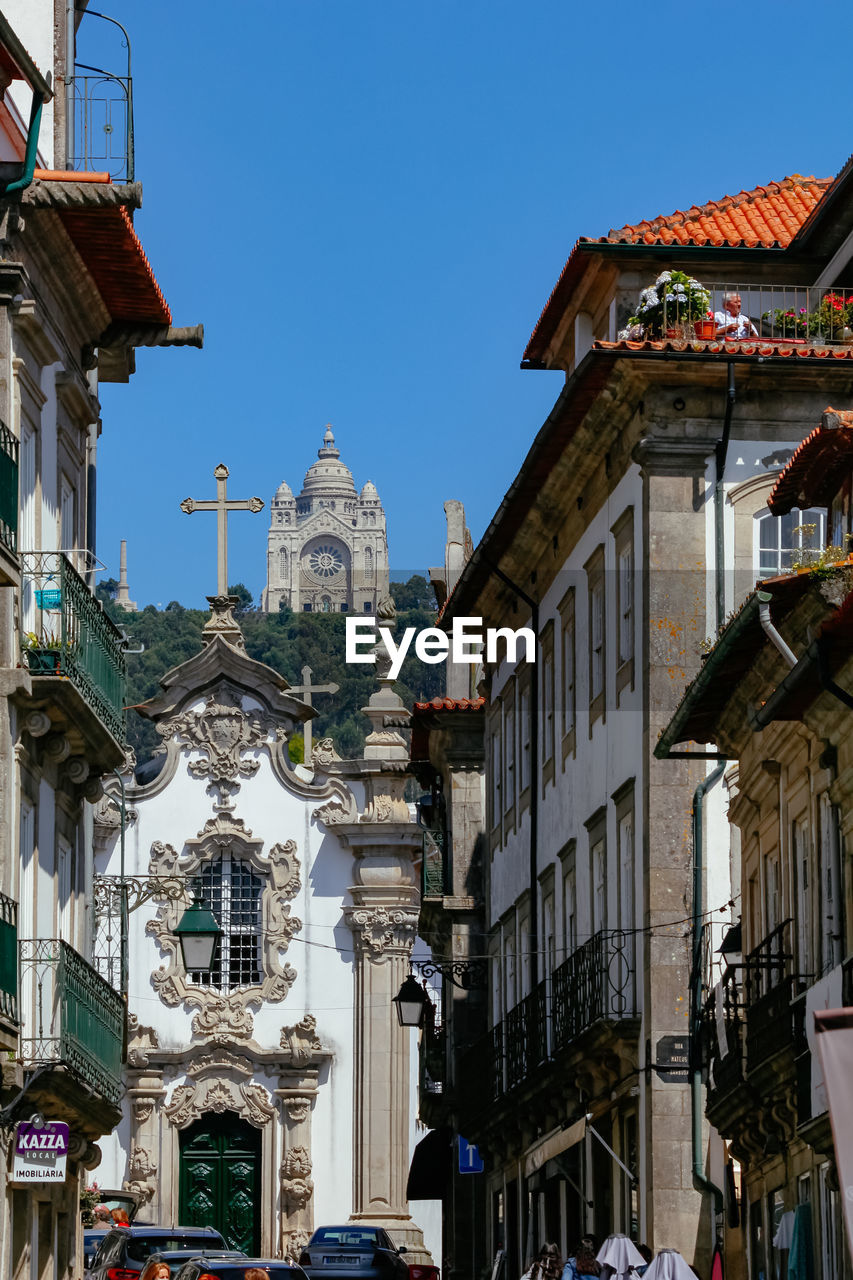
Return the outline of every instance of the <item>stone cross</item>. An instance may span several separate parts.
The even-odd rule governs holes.
[[[182,510],[190,515],[195,511],[217,511],[217,595],[224,598],[228,593],[227,542],[227,515],[228,511],[247,510],[257,514],[264,508],[264,502],[256,496],[246,500],[227,500],[226,493],[227,478],[230,472],[225,464],[219,464],[213,472],[217,482],[217,496],[215,500],[195,500],[187,497],[180,505]]]
[[[296,696],[300,696],[307,706],[313,707],[312,694],[317,693],[327,693],[332,694],[339,691],[340,686],[332,682],[325,684],[311,685],[312,669],[306,664],[302,669],[302,685],[291,687],[288,692]],[[312,723],[310,719],[303,723],[304,743],[304,763],[310,767],[312,752]]]

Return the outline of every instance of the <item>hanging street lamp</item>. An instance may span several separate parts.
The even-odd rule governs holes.
[[[222,932],[214,916],[196,896],[191,906],[185,910],[175,929],[180,946],[184,967],[187,973],[194,972],[209,973],[213,965],[217,944]]]
[[[403,983],[398,994],[392,1001],[396,1008],[400,1025],[404,1027],[419,1027],[423,1025],[426,1005],[429,997],[423,988],[419,984],[411,972]]]

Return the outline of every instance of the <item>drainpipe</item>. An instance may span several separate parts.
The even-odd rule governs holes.
[[[22,191],[28,187],[32,182],[35,169],[42,111],[45,99],[33,88],[33,95],[28,133],[27,138],[23,171],[20,178],[7,184],[2,192],[3,196]]]
[[[537,883],[538,795],[538,773],[539,675],[535,662],[530,684],[530,784],[531,792],[529,814],[530,829],[529,856],[531,992],[537,988],[539,979],[539,941]],[[539,642],[539,605],[502,571],[497,565],[483,557],[489,567],[531,610],[531,619],[537,650]]]
[[[725,618],[725,596],[724,563],[725,544],[724,535],[724,475],[735,397],[735,378],[734,363],[729,361],[727,367],[727,397],[722,437],[715,448],[716,475],[714,494],[715,537],[716,615],[716,626],[718,634],[722,628]]]
[[[698,1060],[698,1042],[702,976],[701,955],[702,919],[704,912],[704,874],[705,870],[703,820],[704,797],[723,775],[726,761],[722,761],[696,788],[693,799],[693,893],[691,1003],[691,1050],[690,1057],[693,1184],[696,1189],[714,1195],[715,1213],[722,1213],[724,1199],[722,1190],[704,1174],[702,1150],[702,1090],[701,1067]]]
[[[796,656],[784,640],[771,621],[770,610],[771,594],[766,592],[758,591],[756,595],[759,602],[759,618],[762,628],[788,665],[791,669],[798,663]]]

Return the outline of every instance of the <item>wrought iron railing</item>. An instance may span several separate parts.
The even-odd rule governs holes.
[[[665,336],[717,340],[721,338],[741,341],[759,338],[770,343],[818,346],[853,343],[853,287],[790,285],[699,280],[700,291],[684,288],[679,292],[672,290],[662,299],[663,285],[657,287],[659,303],[646,298],[646,321],[643,325],[643,299],[638,303],[637,317],[644,331],[629,336],[658,338]]]
[[[107,170],[114,181],[133,182],[135,174],[134,149],[133,88],[130,39],[126,28],[116,19],[89,8],[83,15],[86,21],[94,17],[109,25],[109,31],[120,33],[121,47],[126,50],[126,71],[121,75],[79,62],[75,63],[73,76],[70,80],[74,100],[73,117],[73,139],[69,147],[69,168],[84,170]],[[105,59],[115,56],[113,48],[104,47]],[[109,39],[102,27],[101,38]],[[93,29],[91,35],[97,39]]]
[[[503,1024],[499,1023],[484,1034],[462,1055],[456,1078],[459,1086],[461,1108],[466,1114],[476,1115],[498,1102],[505,1092],[504,1073],[504,1035]]]
[[[22,1061],[26,1069],[52,1063],[61,1064],[113,1104],[118,1104],[122,1094],[122,1060],[125,1008],[123,1000],[70,945],[58,939],[27,939],[20,942]]]
[[[741,994],[735,970],[726,968],[720,980],[711,991],[702,1011],[701,1036],[702,1064],[709,1071],[708,1085],[710,1093],[724,1094],[743,1081],[743,1040],[744,1020]]]
[[[18,1021],[18,976],[17,903],[0,893],[0,1014],[12,1021]]]
[[[116,876],[96,875],[93,880],[93,966],[102,978],[117,992],[126,995],[128,988],[127,940],[128,936],[128,889],[126,883]]]
[[[787,919],[774,929],[746,956],[745,963],[747,1071],[751,1071],[767,1059],[793,1043],[794,1033],[792,1002],[802,986],[800,979],[793,971],[794,956],[790,948],[791,919]]]
[[[444,832],[427,829],[423,833],[422,882],[422,898],[442,897],[445,892],[445,849],[446,841]]]
[[[543,979],[534,990],[507,1013],[504,1023],[506,1078],[506,1088],[511,1089],[519,1084],[548,1058],[546,984]]]
[[[123,650],[124,638],[63,552],[22,552],[21,557],[23,578],[32,588],[33,600],[31,605],[35,626],[25,634],[21,646],[29,669],[34,676],[59,676],[69,679],[119,745],[125,741],[126,665]]]
[[[420,1088],[421,1094],[439,1095],[443,1093],[446,1081],[446,1033],[443,1025],[426,1024],[423,1028],[419,1044]]]
[[[576,949],[553,973],[552,1020],[553,1049],[565,1048],[593,1023],[601,1019],[618,1019],[635,1016],[634,965],[632,951],[633,936],[620,931],[602,930]]]
[[[19,443],[2,421],[0,421],[0,543],[12,554],[17,554],[18,515],[19,495]]]

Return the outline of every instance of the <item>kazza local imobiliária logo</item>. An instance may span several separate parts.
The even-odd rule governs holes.
[[[503,641],[506,647],[506,660],[512,664],[518,660],[519,648],[523,645],[525,662],[535,663],[536,639],[532,629],[524,627],[516,629],[506,627],[482,629],[483,619],[478,617],[458,617],[453,619],[450,635],[436,628],[417,629],[413,627],[406,628],[397,644],[391,630],[384,626],[376,627],[376,617],[355,618],[346,618],[346,640],[345,659],[348,664],[376,664],[376,645],[381,642],[391,660],[389,674],[392,679],[397,679],[413,641],[415,656],[424,663],[436,664],[450,660],[454,664],[476,665],[482,661],[494,664],[498,659],[498,642]]]

